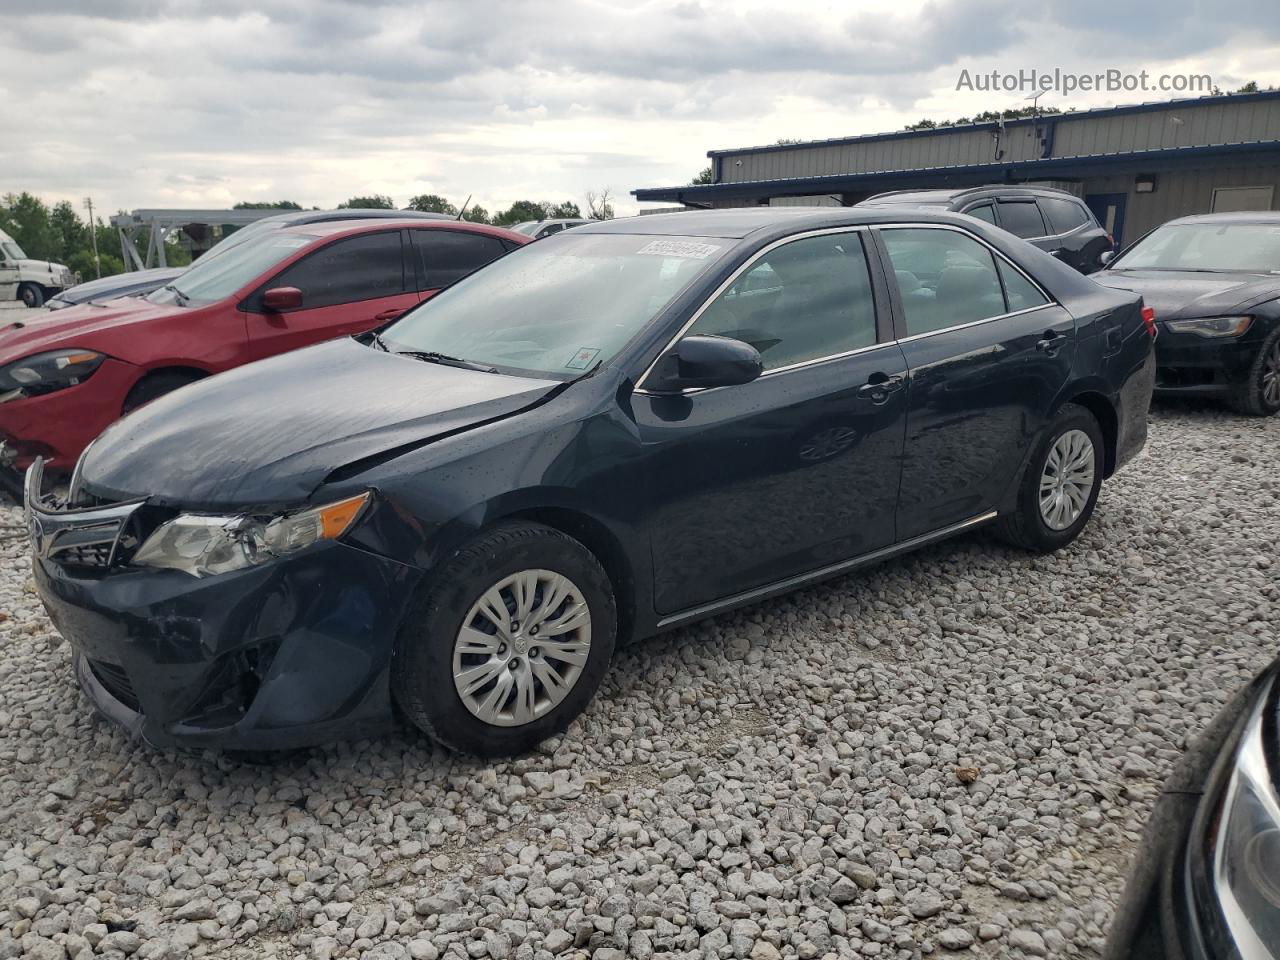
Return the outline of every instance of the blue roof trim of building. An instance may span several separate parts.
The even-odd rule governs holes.
[[[1280,99],[1280,90],[1265,90],[1252,93],[1235,93],[1124,105],[1006,120],[1004,126],[1009,127],[1063,120],[1153,112],[1173,108]],[[944,126],[920,130],[906,130],[782,144],[763,145],[708,151],[707,156],[713,158],[750,153],[784,151],[856,143],[867,143],[973,131],[990,130],[998,126],[996,121],[978,123]]]
[[[1176,163],[1208,156],[1246,155],[1260,153],[1280,153],[1280,139],[1226,144],[1178,147],[1135,152],[1099,154],[920,168],[905,168],[896,170],[655,188],[640,188],[630,192],[639,201],[671,201],[751,198],[755,197],[820,195],[890,183],[910,183],[915,180],[924,180],[936,185],[940,178],[980,175],[987,178],[984,182],[998,182],[1013,176],[1026,179],[1056,174],[1079,175],[1097,170],[1115,170],[1117,165],[1138,166],[1153,163]]]

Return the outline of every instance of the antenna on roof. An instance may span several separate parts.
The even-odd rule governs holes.
[[[463,216],[469,204],[472,195],[469,195],[461,208],[456,219],[460,222],[463,218]]]

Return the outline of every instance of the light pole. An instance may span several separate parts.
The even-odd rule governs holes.
[[[100,262],[96,238],[96,223],[94,219],[92,199],[90,197],[86,197],[84,202],[88,210],[89,218],[89,229],[91,238],[95,268],[95,273],[97,278],[101,278],[101,273]]]

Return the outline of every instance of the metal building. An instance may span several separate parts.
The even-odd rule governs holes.
[[[849,205],[886,190],[1030,182],[1051,184],[1081,195],[1122,245],[1175,216],[1214,211],[1274,208],[1280,183],[1280,90],[1160,102],[1048,115],[1031,118],[788,144],[710,151],[714,183],[632,190],[636,200],[710,207],[811,204]]]

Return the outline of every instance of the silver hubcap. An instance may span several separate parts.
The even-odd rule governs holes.
[[[1087,434],[1080,430],[1070,430],[1059,437],[1050,450],[1040,481],[1040,512],[1046,525],[1055,530],[1063,530],[1075,523],[1084,510],[1092,491],[1095,472],[1095,454],[1093,442]]]
[[[1268,406],[1273,407],[1280,406],[1280,339],[1271,348],[1264,363],[1262,375],[1262,391],[1264,399]]]
[[[591,615],[581,591],[570,579],[548,570],[525,570],[504,578],[483,593],[464,618],[453,649],[453,680],[459,697],[470,712],[484,722],[498,726],[512,727],[526,724],[554,709],[575,685],[587,663],[591,639]]]

